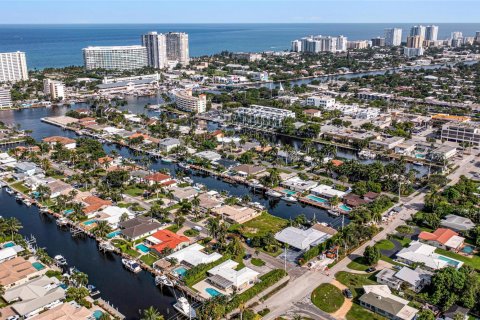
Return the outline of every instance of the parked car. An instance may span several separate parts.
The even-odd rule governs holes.
[[[17,315],[13,315],[15,316],[11,316],[7,318],[5,319],[7,320],[17,320],[21,318]]]
[[[198,226],[195,226],[191,229],[193,229],[200,232],[201,231],[203,230],[202,227]]]
[[[250,254],[245,254],[243,258],[244,260],[248,260],[253,256]]]
[[[350,289],[346,288],[348,289],[344,289],[343,292],[344,296],[349,299],[352,299],[353,297],[353,295]]]
[[[367,273],[371,273],[377,270],[376,269],[375,267],[370,267],[367,269],[366,270]]]

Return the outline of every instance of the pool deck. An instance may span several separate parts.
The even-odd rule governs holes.
[[[331,209],[331,206],[327,203],[321,203],[310,199],[306,197],[302,197],[298,200],[302,203],[308,204],[313,206],[316,207],[324,209]]]

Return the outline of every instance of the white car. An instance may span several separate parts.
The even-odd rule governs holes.
[[[6,319],[7,320],[17,320],[21,317],[18,315],[13,315],[15,316],[11,316]]]
[[[199,231],[199,232],[203,230],[202,227],[198,226],[194,226],[192,229]]]

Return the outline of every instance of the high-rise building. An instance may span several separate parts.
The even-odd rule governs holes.
[[[46,78],[43,82],[44,90],[44,94],[48,96],[53,100],[65,98],[65,91],[64,86],[62,82],[53,80]]]
[[[341,35],[336,38],[337,41],[336,48],[337,53],[338,52],[343,52],[347,51],[347,46],[348,40],[346,36]]]
[[[460,31],[454,31],[456,32],[451,32],[451,39],[453,40],[457,40],[463,38],[463,33]]]
[[[410,31],[410,36],[418,36],[422,37],[422,42],[425,38],[426,34],[426,27],[422,25],[417,25],[419,26],[413,26]]]
[[[183,91],[178,91],[173,94],[177,108],[184,111],[195,113],[204,113],[206,110],[207,102],[206,95],[202,94],[197,97],[193,95],[191,90],[181,90]]]
[[[189,65],[189,39],[188,34],[180,32],[170,32],[165,35],[166,37],[166,49],[167,59],[173,61],[177,61],[183,65]]]
[[[317,35],[319,36],[315,36],[305,37],[301,39],[301,52],[313,53],[326,52],[342,52],[347,50],[347,45],[348,41],[347,37],[342,36],[334,37]]]
[[[141,36],[142,41],[142,45],[147,48],[147,52],[148,66],[158,69],[162,69],[166,66],[167,58],[167,53],[166,36],[163,34],[159,34],[156,32],[150,32]]]
[[[138,45],[133,45],[131,46],[116,46],[94,47],[88,47],[83,49],[83,55],[85,68],[88,70],[95,69],[120,70],[133,70],[142,68],[148,65],[147,60],[147,50],[145,47]]]
[[[372,45],[372,47],[384,47],[386,43],[385,38],[378,37],[376,38],[371,39]]]
[[[301,52],[302,50],[302,41],[300,40],[295,40],[291,42],[291,51],[294,52]]]
[[[364,49],[368,48],[369,44],[370,43],[366,40],[359,40],[355,41],[348,41],[347,44],[347,48],[350,49]]]
[[[424,50],[422,47],[416,48],[405,47],[404,50],[404,55],[410,58],[412,57],[421,56],[424,54]]]
[[[402,41],[402,29],[400,28],[388,28],[390,29],[385,29],[385,45],[388,46],[400,46]]]
[[[410,48],[421,48],[423,45],[423,37],[422,37],[419,35],[414,35],[416,36],[411,36],[407,37],[407,47]]]
[[[425,36],[425,40],[432,41],[437,41],[438,39],[438,33],[439,27],[435,25],[430,25],[426,27]]]
[[[15,82],[23,80],[28,80],[28,73],[26,61],[26,56],[24,52],[11,52],[7,53],[0,53],[0,82]]]
[[[0,87],[0,108],[7,108],[12,106],[12,102],[10,89]]]
[[[475,37],[475,42],[478,44],[480,44],[480,31],[477,31]]]

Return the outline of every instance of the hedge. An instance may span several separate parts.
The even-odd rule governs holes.
[[[226,253],[223,257],[218,260],[215,261],[208,264],[200,264],[190,269],[188,269],[184,277],[183,276],[183,280],[187,286],[191,286],[197,283],[205,278],[207,274],[207,271],[228,260],[231,259],[231,255],[227,254]]]

